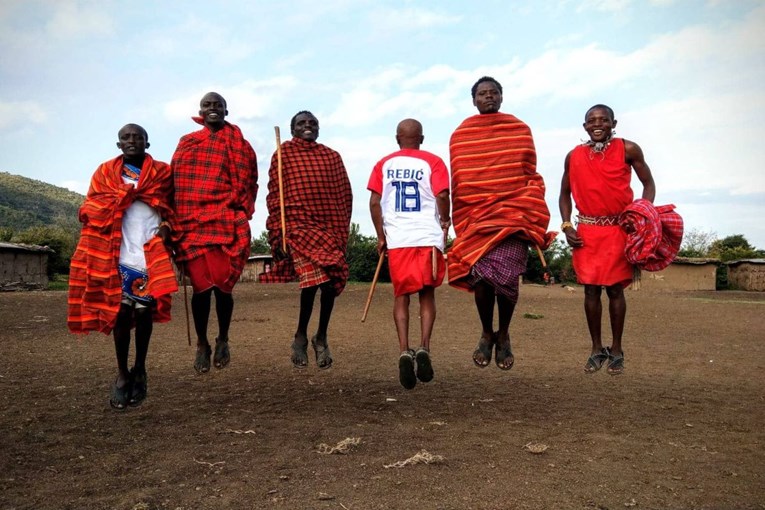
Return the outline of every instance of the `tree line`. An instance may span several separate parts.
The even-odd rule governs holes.
[[[82,195],[51,184],[0,171],[0,241],[24,244],[47,246],[56,252],[49,257],[48,271],[50,277],[68,274],[70,261],[80,235],[80,224],[77,218],[79,207],[84,199]],[[716,259],[723,263],[734,260],[758,258],[765,258],[765,251],[752,246],[742,234],[731,235],[720,239],[714,232],[692,229],[684,234],[679,257]],[[368,282],[373,279],[378,259],[376,236],[368,236],[361,233],[359,225],[354,223],[351,227],[347,256],[351,281]],[[544,254],[549,273],[558,283],[576,282],[576,278],[571,261],[571,249],[564,240],[556,239]],[[527,281],[543,283],[545,272],[535,248],[530,246],[527,268],[524,277]],[[258,237],[252,239],[251,254],[271,254],[267,239],[267,232],[263,231]],[[718,288],[724,289],[727,285],[727,267],[721,264],[718,274]],[[390,281],[386,263],[381,270],[380,280],[384,282]],[[450,237],[447,241],[447,252],[453,241]]]

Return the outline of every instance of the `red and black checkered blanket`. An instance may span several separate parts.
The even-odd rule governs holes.
[[[174,181],[174,197],[175,219],[173,223],[173,237],[177,247],[176,260],[181,262],[193,259],[218,246],[232,258],[232,282],[238,280],[248,256],[251,240],[249,221],[254,213],[254,204],[258,188],[257,182],[258,176],[256,154],[237,126],[227,123],[220,131],[212,132],[207,128],[182,136],[171,161]],[[194,117],[195,122],[202,123],[201,119]]]
[[[341,291],[349,277],[346,255],[352,209],[352,192],[350,182],[341,157],[336,151],[322,144],[294,138],[281,145],[284,204],[287,248],[289,254],[322,269],[336,284],[336,289]],[[276,152],[272,157],[269,173],[267,203],[269,214],[266,224],[271,247],[281,247],[282,239],[277,157]],[[260,281],[267,283],[293,281],[296,277],[292,260],[278,262],[272,271],[261,276]]]

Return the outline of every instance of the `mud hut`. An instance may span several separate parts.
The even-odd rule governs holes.
[[[748,259],[732,261],[727,263],[728,269],[728,284],[731,289],[750,291],[765,291],[765,259]]]
[[[643,271],[641,275],[641,288],[656,290],[676,291],[712,290],[716,290],[716,272],[721,260],[713,258],[695,258],[677,257],[668,267],[661,271],[653,272]]]
[[[47,246],[40,246],[0,242],[0,291],[33,290],[42,290],[47,289],[48,285],[47,267],[49,254],[55,252]]]
[[[258,282],[259,274],[270,272],[273,261],[272,255],[268,254],[256,254],[249,257],[247,262],[240,277],[240,282]]]

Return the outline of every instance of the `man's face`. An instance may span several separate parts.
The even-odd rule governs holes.
[[[612,135],[612,131],[616,124],[616,121],[611,119],[609,112],[603,108],[594,108],[587,113],[583,126],[593,142],[603,142],[609,139]]]
[[[139,158],[144,156],[148,144],[144,132],[140,127],[133,125],[125,125],[118,133],[118,139],[117,146],[126,158]]]
[[[484,81],[478,85],[473,102],[480,114],[493,113],[497,113],[499,110],[502,103],[502,95],[496,85],[496,84],[490,81]]]
[[[297,138],[307,141],[314,141],[318,138],[319,132],[319,123],[317,118],[310,114],[303,113],[296,116],[295,126],[292,131],[292,135]]]
[[[225,116],[228,114],[225,101],[219,94],[213,93],[209,93],[204,96],[200,102],[200,107],[199,114],[203,119],[205,125],[218,127],[224,125]]]

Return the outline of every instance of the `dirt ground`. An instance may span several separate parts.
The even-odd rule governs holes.
[[[182,292],[175,296],[173,322],[156,326],[149,355],[149,397],[143,406],[116,413],[107,403],[115,372],[112,340],[97,333],[80,339],[67,333],[65,292],[0,293],[0,509],[503,509],[765,509],[765,293],[726,292],[660,293],[627,290],[626,373],[621,377],[581,372],[590,347],[582,312],[582,288],[524,286],[511,329],[516,363],[512,371],[474,367],[470,356],[480,332],[471,295],[444,286],[437,291],[438,314],[432,347],[436,379],[405,391],[397,380],[397,346],[391,315],[392,287],[379,285],[366,323],[360,321],[369,285],[352,284],[338,300],[329,333],[336,365],[329,371],[317,371],[313,358],[307,370],[292,369],[288,357],[298,309],[297,285],[261,285],[253,283],[236,287],[231,366],[200,377],[192,370],[193,348],[188,346]],[[359,441],[344,454],[321,454],[322,449],[356,437]],[[418,339],[417,300],[413,299],[413,336]],[[431,462],[390,465],[428,456]],[[548,447],[542,454],[529,451],[537,443]]]

